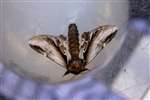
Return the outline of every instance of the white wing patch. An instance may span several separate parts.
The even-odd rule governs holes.
[[[57,37],[56,37],[48,35],[37,35],[39,36],[35,36],[30,39],[29,42],[28,42],[31,47],[32,48],[39,53],[45,56],[58,64],[65,67],[66,65],[66,51],[67,53],[66,49],[65,38],[61,37],[63,36]]]

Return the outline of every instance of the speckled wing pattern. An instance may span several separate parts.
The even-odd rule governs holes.
[[[80,35],[80,57],[84,59],[85,59],[86,63],[87,64],[94,59],[97,55],[106,45],[107,44],[110,42],[115,35],[117,31],[118,30],[116,26],[112,25],[103,25],[105,26],[100,26],[88,32],[85,32]]]
[[[38,36],[33,36],[28,42],[31,48],[38,52],[39,53],[50,59],[56,63],[62,66],[66,66],[67,58],[66,54],[68,53],[66,53],[67,47],[66,39],[65,37],[61,35],[57,37],[49,35],[36,35]]]
[[[86,65],[95,58],[100,51],[104,48],[106,44],[110,42],[111,40],[115,35],[117,31],[118,30],[116,26],[110,25],[106,25],[104,26],[100,26],[90,31],[86,32],[83,33],[79,35],[79,57],[85,61],[85,65]],[[68,61],[68,59],[72,59],[70,57],[70,53],[68,49],[69,48],[68,45],[67,38],[62,35],[55,37],[57,36],[47,35],[36,35],[38,36],[33,36],[28,42],[31,48],[33,49],[39,53],[50,59],[56,63],[66,68],[66,65]]]

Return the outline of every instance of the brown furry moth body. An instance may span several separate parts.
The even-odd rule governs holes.
[[[79,34],[76,24],[73,23],[69,25],[68,30],[68,38],[67,38],[62,35],[55,37],[57,36],[45,35],[40,35],[32,37],[29,41],[29,45],[36,51],[50,59],[60,65],[67,69],[67,70],[64,75],[71,73],[76,75],[82,73],[80,72],[88,70],[85,66],[93,59],[94,59],[99,52],[104,48],[106,44],[110,42],[115,35],[117,31],[118,30],[116,26],[112,25],[110,25],[100,26],[90,31]]]

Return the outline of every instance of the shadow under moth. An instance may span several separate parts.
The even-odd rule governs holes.
[[[31,48],[38,52],[39,53],[53,61],[61,66],[62,66],[68,70],[63,74],[66,75],[70,73],[77,75],[84,71],[88,70],[85,66],[93,60],[98,54],[112,39],[115,35],[117,31],[118,30],[116,26],[112,25],[108,25],[100,26],[92,30],[87,32],[83,32],[82,34],[79,34],[77,27],[75,23],[71,23],[68,28],[68,37],[66,37],[62,35],[58,36],[46,35],[41,35],[33,36],[28,42]]]

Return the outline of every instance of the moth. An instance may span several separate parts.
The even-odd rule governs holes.
[[[118,28],[114,25],[106,25],[97,27],[92,30],[79,34],[77,27],[78,26],[74,23],[70,23],[68,27],[68,37],[66,37],[62,35],[57,36],[49,35],[41,35],[33,36],[28,42],[30,47],[39,53],[53,61],[61,66],[63,66],[67,70],[64,74],[64,76],[70,73],[77,75],[84,71],[88,70],[86,67],[86,65],[90,63],[107,44],[113,39],[116,34],[118,30]]]

